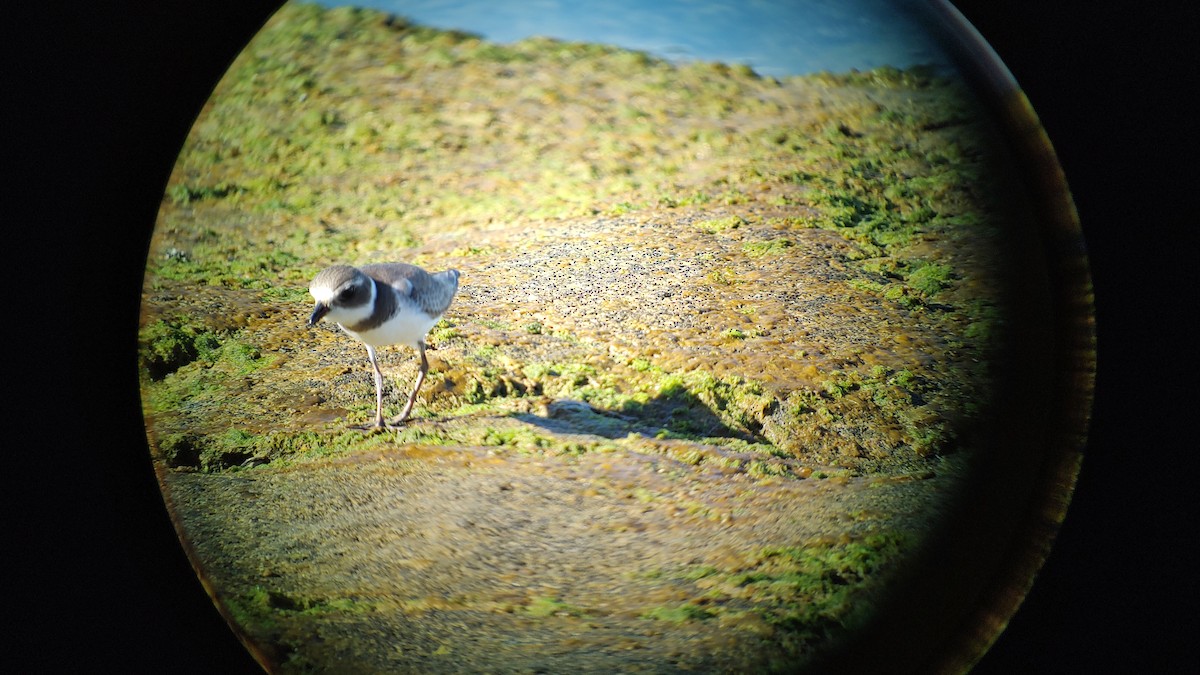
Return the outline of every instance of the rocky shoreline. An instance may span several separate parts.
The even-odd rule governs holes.
[[[147,269],[141,351],[148,434],[175,522],[229,617],[274,669],[284,671],[537,672],[576,668],[628,671],[786,669],[849,636],[957,494],[973,448],[972,430],[985,411],[1003,307],[997,260],[1004,206],[986,177],[993,166],[987,123],[959,84],[915,69],[772,80],[719,64],[673,65],[617,48],[536,40],[505,47],[368,11],[288,5],[237,61],[193,130],[164,199]],[[345,429],[373,412],[371,373],[362,347],[332,327],[306,328],[308,279],[326,264],[388,261],[462,270],[460,295],[431,335],[430,372],[411,423],[398,433],[364,434]],[[416,370],[411,354],[394,347],[382,352],[386,410],[397,409]]]

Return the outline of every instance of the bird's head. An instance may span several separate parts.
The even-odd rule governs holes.
[[[326,316],[340,324],[355,323],[370,314],[373,302],[374,285],[370,278],[354,267],[343,265],[335,265],[323,270],[314,277],[309,289],[316,303],[307,323],[310,327]]]

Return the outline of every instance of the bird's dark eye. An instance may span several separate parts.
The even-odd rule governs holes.
[[[342,301],[348,300],[353,296],[355,289],[354,287],[350,287],[341,291],[338,295],[338,299]]]

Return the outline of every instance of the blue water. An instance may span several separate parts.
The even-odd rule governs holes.
[[[567,0],[317,0],[322,6],[354,5],[377,8],[431,27],[463,30],[503,44],[534,36],[548,36],[564,40],[602,43],[640,50],[676,61],[700,60],[749,65],[759,74],[777,77],[821,71],[843,72],[852,68],[866,70],[888,64],[902,68],[914,65],[949,66],[949,61],[921,24],[923,0],[603,0],[591,2]]]

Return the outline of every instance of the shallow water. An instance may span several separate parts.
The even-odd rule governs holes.
[[[324,6],[354,5],[380,9],[435,27],[476,33],[491,41],[509,43],[533,36],[546,36],[566,40],[611,44],[679,61],[699,60],[748,65],[763,75],[778,77],[826,71],[868,70],[886,65],[904,68],[916,65],[949,66],[949,60],[922,28],[923,3],[916,0],[796,0],[747,2],[743,0],[614,0],[602,3],[562,1],[388,0],[318,0]]]

